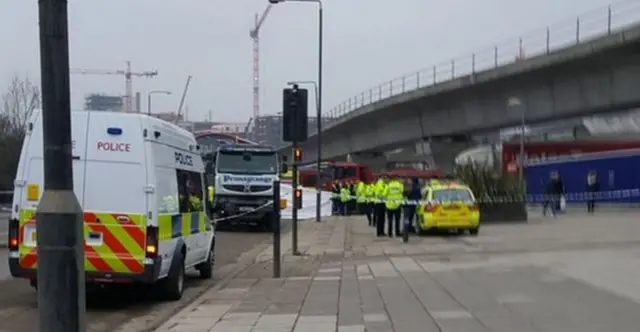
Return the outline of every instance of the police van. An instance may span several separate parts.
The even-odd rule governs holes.
[[[196,268],[202,278],[211,278],[214,262],[215,233],[205,206],[204,165],[193,134],[167,122],[142,114],[90,111],[73,111],[72,115],[73,163],[74,192],[83,210],[85,242],[85,266],[87,282],[100,284],[123,283],[156,284],[166,300],[179,300],[183,292],[185,269]],[[37,250],[36,235],[36,210],[44,189],[42,112],[36,111],[29,121],[17,171],[9,230],[10,270],[13,277],[30,279],[32,286],[36,287]]]

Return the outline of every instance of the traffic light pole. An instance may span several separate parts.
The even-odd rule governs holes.
[[[292,177],[293,175],[292,184],[292,233],[292,251],[293,255],[299,255],[298,246],[298,209],[296,195],[296,191],[299,185],[298,180],[298,163],[295,159],[292,164]],[[293,150],[295,152],[298,148],[298,144],[297,139],[294,138],[294,141],[292,142]]]
[[[292,230],[292,255],[299,255],[298,246],[298,207],[296,203],[296,191],[299,185],[298,180],[298,162],[295,155],[298,148],[298,133],[299,129],[296,125],[298,122],[298,112],[293,112],[293,119],[292,123],[294,127],[291,128],[293,133],[292,142],[292,162],[292,177],[293,175],[292,184]],[[294,83],[293,88],[294,90],[298,90],[298,85]]]
[[[37,283],[38,320],[40,332],[81,332],[86,330],[86,318],[84,260],[84,236],[81,208],[73,190],[72,149],[69,70],[68,13],[67,0],[39,0],[39,23],[43,130],[44,172],[44,191],[37,208],[36,221],[36,236],[38,256]]]

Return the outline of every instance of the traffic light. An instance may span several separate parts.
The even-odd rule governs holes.
[[[301,209],[302,207],[302,189],[295,189],[294,192],[294,208],[297,209]]]
[[[299,89],[295,84],[292,88],[283,90],[283,103],[282,136],[282,140],[286,142],[304,142],[307,140],[308,132],[308,91],[305,89]]]
[[[294,148],[293,151],[293,158],[295,163],[300,163],[302,160],[302,150],[299,148]]]

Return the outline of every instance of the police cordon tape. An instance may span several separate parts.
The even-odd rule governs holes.
[[[607,201],[615,204],[615,200],[619,200],[640,197],[640,189],[626,189],[622,190],[592,192],[566,193],[558,195],[540,194],[516,196],[497,196],[493,197],[485,196],[477,197],[473,200],[465,199],[433,200],[405,200],[366,199],[367,203],[385,203],[389,202],[404,205],[420,205],[449,203],[455,201],[460,201],[468,203],[477,203],[481,204],[490,203],[512,203],[521,202],[531,204],[542,203],[552,200],[558,200],[561,196],[567,203],[586,202],[593,199],[596,202],[603,201]],[[340,194],[333,194],[334,199],[341,200]],[[357,196],[349,195],[350,200],[358,200]],[[628,202],[620,202],[623,203],[630,203]]]

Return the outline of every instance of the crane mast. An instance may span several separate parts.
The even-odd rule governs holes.
[[[125,112],[133,112],[133,95],[132,78],[133,76],[140,77],[152,78],[158,75],[158,71],[156,70],[139,72],[131,72],[131,62],[126,60],[126,70],[101,70],[79,69],[72,69],[70,74],[91,75],[120,75],[125,77],[125,97],[124,95]]]
[[[268,5],[260,17],[256,13],[254,17],[254,28],[250,30],[250,36],[253,41],[253,110],[254,128],[256,128],[255,123],[260,114],[260,53],[259,55],[260,40],[259,36],[261,27],[264,23],[271,9],[272,5]]]

